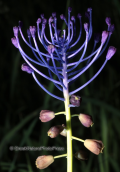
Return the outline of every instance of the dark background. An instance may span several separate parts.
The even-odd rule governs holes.
[[[93,127],[89,129],[87,129],[80,124],[76,116],[72,120],[73,135],[82,138],[82,139],[91,138],[102,140],[105,146],[104,153],[97,156],[88,151],[89,160],[85,162],[74,159],[73,172],[81,171],[88,172],[119,172],[120,170],[119,160],[120,148],[119,149],[120,141],[120,60],[120,52],[119,48],[120,44],[120,0],[94,0],[90,1],[86,0],[71,0],[66,1],[50,0],[46,0],[42,1],[38,0],[22,0],[18,1],[12,0],[1,0],[0,3],[0,141],[0,171],[17,172],[32,172],[38,171],[35,166],[35,161],[38,156],[43,155],[51,155],[56,156],[60,154],[66,153],[66,138],[60,136],[54,139],[48,139],[47,132],[51,126],[65,123],[65,119],[64,115],[59,115],[53,120],[47,123],[42,123],[39,119],[39,112],[44,109],[48,109],[55,112],[64,111],[64,103],[49,96],[38,86],[30,75],[21,71],[21,66],[24,61],[16,48],[12,45],[11,40],[13,36],[13,26],[17,26],[20,19],[23,23],[22,30],[27,39],[26,31],[30,25],[36,25],[36,22],[41,13],[44,13],[46,18],[48,19],[52,12],[57,12],[58,26],[61,29],[62,23],[59,18],[60,14],[67,14],[68,5],[72,7],[72,14],[76,17],[78,13],[81,13],[83,23],[87,21],[85,17],[85,12],[88,7],[92,7],[93,32],[100,32],[107,29],[107,26],[105,22],[105,17],[111,17],[112,22],[115,26],[115,30],[108,45],[117,47],[117,52],[107,64],[99,76],[89,85],[78,93],[82,98],[82,102],[80,107],[71,109],[71,114],[84,113],[92,115],[95,123]],[[92,77],[102,64],[108,51],[106,50],[97,62],[94,63],[88,72],[84,73],[70,88],[72,90],[83,84]],[[25,147],[23,146],[39,147],[43,146],[48,147],[56,146],[57,147],[63,147],[65,151],[21,151],[9,150],[10,145],[11,146]],[[56,159],[51,166],[44,170],[40,170],[45,172],[55,171],[59,172],[66,171],[66,158]],[[51,92],[62,97],[62,94],[54,87],[53,83],[49,82],[43,78],[39,77],[40,82]],[[73,141],[73,153],[81,149],[86,150],[83,145],[83,144],[77,141]],[[92,51],[94,35],[92,37],[86,55]],[[29,52],[29,49],[21,41],[21,45],[25,52]],[[81,40],[78,44],[77,47],[81,45],[85,38],[84,30]],[[77,34],[79,30],[79,22],[77,18]],[[44,73],[47,70],[42,69]]]

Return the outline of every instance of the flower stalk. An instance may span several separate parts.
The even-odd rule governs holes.
[[[54,156],[54,160],[55,159],[63,157],[67,157],[67,154],[61,154],[63,155]]]
[[[65,112],[64,111],[62,112],[55,113],[55,115],[57,115],[64,114],[65,116]]]
[[[62,59],[66,62],[63,65],[63,75],[64,77],[63,82],[66,88],[67,89],[63,88],[63,93],[65,101],[64,100],[65,108],[66,119],[67,135],[67,172],[72,172],[72,167],[73,169],[72,164],[73,164],[72,161],[73,157],[72,148],[72,141],[71,137],[72,137],[71,120],[71,116],[69,104],[70,104],[69,99],[69,94],[68,81],[68,77],[66,72],[67,70],[67,66],[66,57],[65,53],[63,53],[63,57]]]
[[[72,164],[73,155],[72,150],[72,138],[71,140],[72,136],[71,121],[70,107],[68,107],[69,103],[69,96],[68,98],[67,94],[66,92],[65,104],[66,118],[67,132],[67,172],[72,172],[72,167],[73,169]]]
[[[72,136],[72,139],[77,140],[84,143],[84,140],[76,137],[74,136]]]

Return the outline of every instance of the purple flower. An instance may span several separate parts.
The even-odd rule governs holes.
[[[95,36],[93,49],[91,53],[86,57],[86,52],[88,44],[92,36],[93,29],[92,26],[92,9],[88,8],[85,14],[88,19],[88,22],[84,24],[85,40],[82,45],[78,48],[72,48],[79,43],[82,33],[82,19],[80,14],[77,15],[78,19],[76,20],[74,16],[71,16],[72,9],[70,6],[68,9],[68,19],[66,19],[65,15],[61,13],[60,17],[67,26],[67,30],[60,30],[60,28],[57,28],[57,20],[55,11],[47,21],[43,13],[37,21],[37,26],[30,26],[27,32],[28,38],[28,42],[22,32],[22,23],[23,22],[19,21],[19,27],[13,27],[14,36],[11,40],[13,44],[19,51],[26,63],[22,65],[22,70],[28,73],[32,73],[32,75],[37,84],[46,92],[50,95],[59,100],[64,101],[65,99],[54,94],[49,92],[38,80],[35,74],[36,73],[48,80],[53,82],[57,89],[63,93],[63,90],[68,90],[70,84],[71,84],[88,69],[89,69],[94,62],[100,57],[105,50],[108,44],[113,31],[114,31],[114,25],[111,24],[111,19],[107,17],[105,21],[106,21],[108,27],[107,30],[102,32],[102,35],[98,34]],[[69,92],[69,96],[73,95],[82,89],[95,79],[102,70],[106,64],[109,59],[113,56],[116,51],[116,49],[111,46],[108,51],[106,58],[101,67],[94,76],[85,83],[84,83],[79,87]],[[32,52],[35,58],[34,59],[28,56],[21,47],[19,39],[19,35],[21,35],[22,39],[28,46]],[[78,20],[80,27],[78,38],[76,35],[76,21]],[[39,42],[42,44],[45,50],[45,53],[40,50],[38,44],[36,37],[38,37]],[[81,55],[78,61],[71,62],[71,59],[80,53],[81,51]],[[48,23],[50,35],[50,39],[48,39],[45,32]],[[47,68],[48,76],[41,72],[40,68]],[[76,105],[72,99],[73,106],[79,106],[79,100]],[[83,67],[78,69],[77,68],[81,63]],[[53,75],[56,75],[56,79],[54,79]]]
[[[22,71],[24,71],[30,74],[34,71],[33,70],[27,63],[24,63],[24,65],[23,63],[21,67]]]
[[[18,48],[18,43],[15,37],[14,37],[10,39],[12,40],[11,41],[13,45],[17,48]]]
[[[116,48],[112,46],[110,46],[107,53],[106,58],[108,60],[110,60],[112,56],[116,53]]]
[[[48,46],[48,53],[50,54],[54,52],[55,50],[55,46],[51,44],[51,45]]]

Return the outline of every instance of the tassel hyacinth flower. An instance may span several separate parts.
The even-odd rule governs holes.
[[[52,15],[47,22],[47,20],[42,13],[41,16],[37,21],[37,26],[30,26],[28,30],[27,29],[28,41],[24,36],[22,30],[22,22],[20,21],[18,27],[13,27],[14,36],[11,40],[13,44],[19,51],[25,62],[22,66],[22,70],[27,72],[27,73],[31,74],[37,84],[47,93],[51,96],[55,98],[64,102],[65,106],[65,111],[56,113],[52,112],[52,117],[49,110],[44,111],[44,114],[41,114],[41,122],[46,122],[54,118],[54,115],[64,114],[66,117],[66,125],[65,130],[67,138],[67,154],[60,155],[53,158],[67,157],[67,172],[72,172],[72,160],[73,156],[72,149],[72,138],[79,141],[84,142],[84,140],[72,136],[71,122],[71,118],[70,107],[76,107],[80,106],[81,101],[81,97],[74,94],[81,90],[96,78],[102,70],[106,64],[109,59],[115,54],[116,48],[112,46],[109,47],[108,52],[104,61],[101,67],[93,77],[85,83],[79,87],[74,90],[69,90],[69,85],[82,75],[86,71],[90,68],[93,63],[100,57],[105,50],[107,46],[111,36],[114,30],[114,25],[111,24],[111,19],[107,17],[106,19],[106,23],[108,27],[106,31],[103,31],[101,35],[97,34],[95,36],[93,49],[90,55],[86,56],[86,52],[88,44],[92,36],[92,9],[90,8],[87,9],[86,15],[88,19],[88,23],[85,23],[82,25],[81,15],[79,14],[77,15],[80,26],[79,34],[76,38],[76,21],[75,17],[71,15],[72,8],[68,7],[68,21],[63,14],[60,17],[66,25],[67,29],[62,31],[57,28],[57,22],[56,13],[52,13]],[[63,97],[60,97],[54,94],[49,92],[39,81],[36,76],[36,73],[43,77],[49,81],[53,82],[53,83],[58,90],[62,92]],[[21,47],[19,39],[19,34],[23,40],[31,50],[34,56],[34,59],[28,56]],[[85,40],[81,46],[77,49],[71,50],[74,46],[78,44],[83,31],[85,34]],[[37,163],[37,167],[41,169],[44,167],[46,167],[53,162],[53,160],[47,163],[47,165],[43,163],[48,161],[44,155],[44,161]],[[45,54],[40,50],[37,42],[36,37],[38,37],[39,41],[43,46],[46,52]],[[48,22],[50,34],[50,40],[47,38],[45,30],[47,25]],[[40,71],[41,66],[48,70],[48,76]],[[81,53],[79,60],[73,62],[73,58],[80,53]],[[82,63],[84,64],[82,68],[77,68]],[[52,78],[55,74],[57,79]],[[87,146],[90,150],[89,146],[89,142]],[[82,28],[84,26],[84,31]]]

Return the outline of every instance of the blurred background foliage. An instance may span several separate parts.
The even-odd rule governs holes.
[[[77,16],[77,13],[81,13],[83,23],[87,21],[85,17],[85,12],[88,7],[92,7],[93,17],[93,33],[108,29],[104,18],[110,17],[115,26],[115,30],[108,45],[116,46],[117,52],[113,58],[109,61],[99,76],[89,85],[78,93],[82,98],[82,102],[80,107],[71,109],[72,114],[81,113],[86,113],[92,115],[95,123],[93,127],[88,130],[79,123],[77,116],[72,119],[73,136],[74,135],[84,139],[91,138],[102,140],[105,146],[104,153],[98,156],[94,155],[88,151],[89,157],[88,161],[85,162],[74,159],[74,165],[73,172],[83,171],[86,172],[119,172],[120,170],[119,158],[120,150],[119,143],[120,145],[120,62],[120,48],[120,1],[118,0],[83,0],[71,0],[66,1],[50,0],[46,0],[42,1],[38,0],[22,0],[18,1],[12,0],[0,0],[0,78],[0,112],[1,116],[0,123],[0,172],[35,172],[39,171],[35,166],[35,161],[38,156],[51,154],[55,156],[66,152],[66,138],[60,136],[54,139],[47,138],[47,131],[52,126],[65,123],[65,117],[61,115],[58,116],[53,120],[47,123],[41,123],[39,119],[39,112],[44,109],[48,109],[56,112],[64,110],[64,104],[48,95],[38,86],[30,75],[21,71],[21,66],[24,61],[16,48],[11,43],[11,39],[13,35],[12,27],[17,25],[20,19],[23,23],[22,29],[25,36],[27,37],[26,31],[30,25],[36,25],[36,21],[40,14],[44,13],[46,18],[48,19],[52,12],[57,12],[58,24],[58,28],[65,27],[59,19],[60,14],[67,14],[68,5],[72,7],[72,15]],[[77,88],[91,78],[104,61],[107,50],[106,50],[98,61],[85,73],[69,88],[72,90]],[[8,147],[13,146],[50,147],[55,146],[64,148],[64,151],[44,151],[10,151]],[[53,171],[61,172],[66,171],[66,158],[56,159],[51,166],[44,170],[40,170],[48,172]],[[59,93],[52,83],[40,77],[39,78],[40,82],[50,91],[62,97],[61,93]],[[85,149],[82,143],[73,140],[73,153],[81,149]],[[94,35],[93,35],[88,47],[87,55],[92,51]],[[21,44],[25,52],[31,53],[29,48],[23,44],[21,39]],[[84,32],[82,37],[76,48],[81,45],[85,38]],[[77,34],[79,31],[79,22],[77,18]],[[49,35],[49,31],[46,29],[47,33],[45,34]],[[47,70],[42,69],[44,73]]]

